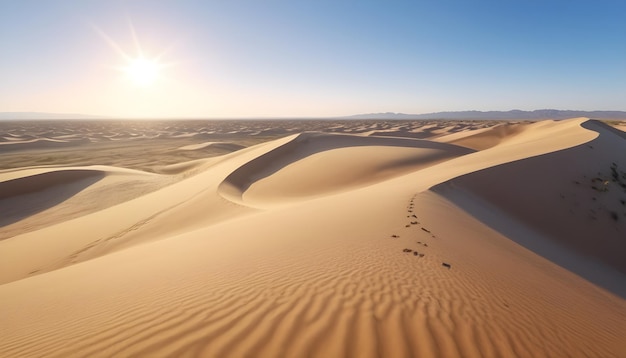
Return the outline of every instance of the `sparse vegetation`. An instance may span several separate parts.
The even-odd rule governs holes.
[[[591,188],[597,191],[602,192],[606,192],[609,190],[608,186],[609,182],[608,180],[604,180],[600,177],[596,177],[591,180]]]
[[[602,218],[610,218],[612,222],[616,223],[626,221],[626,219],[622,220],[622,216],[626,217],[626,199],[621,192],[626,193],[626,172],[620,169],[620,165],[616,162],[611,162],[606,165],[607,170],[597,171],[595,175],[583,174],[582,176],[571,181],[573,185],[579,185],[594,190],[581,197],[578,191],[572,192],[559,193],[562,200],[571,203],[569,210],[570,214],[574,214],[580,209],[584,208],[587,218],[592,221],[603,222]],[[586,197],[588,201],[586,207],[581,205],[585,202],[580,200]]]
[[[610,174],[606,175],[599,171],[597,176],[591,179],[591,188],[599,192],[608,192],[612,183],[613,183],[622,188],[626,193],[626,172],[620,170],[618,164],[614,162],[612,162],[609,169]],[[574,181],[574,183],[578,184],[578,181]]]

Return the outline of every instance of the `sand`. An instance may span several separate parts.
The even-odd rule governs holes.
[[[567,120],[509,123],[482,121],[435,121],[431,122],[357,121],[126,122],[13,122],[6,125],[0,154],[4,159],[0,183],[0,357],[125,357],[129,356],[216,357],[416,357],[626,357],[626,163],[626,133],[604,123],[584,118]]]

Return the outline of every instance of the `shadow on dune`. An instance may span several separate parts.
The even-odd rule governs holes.
[[[620,137],[623,139],[626,139],[626,132],[620,130],[596,120],[590,120],[581,124],[582,127],[593,131],[598,131],[598,128],[601,128],[601,130],[604,130]]]
[[[566,149],[500,165],[464,175],[435,186],[431,190],[442,196],[487,225],[519,244],[556,264],[626,299],[626,190],[623,183],[626,179],[614,178],[612,172],[614,167],[619,175],[626,175],[626,134],[597,121],[588,121],[581,124],[583,128],[600,133],[597,138],[581,145]]]
[[[101,170],[66,170],[54,171],[6,181],[0,183],[0,224],[0,228],[9,225],[45,210],[65,201],[79,192],[102,179],[106,175]]]

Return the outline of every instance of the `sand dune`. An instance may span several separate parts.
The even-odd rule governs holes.
[[[132,188],[126,201],[0,241],[0,357],[60,356],[343,357],[431,357],[506,357],[571,356],[620,357],[626,355],[626,303],[618,288],[626,286],[624,259],[622,208],[625,135],[601,123],[584,119],[485,128],[481,124],[439,123],[427,129],[445,143],[392,136],[368,136],[370,130],[413,131],[419,125],[396,128],[397,124],[360,124],[345,128],[329,123],[327,132],[308,132],[261,143],[216,158],[161,166],[162,174],[131,173],[112,175],[113,169],[99,171],[105,176],[84,186],[82,193],[95,192],[93,199],[113,194],[103,186],[108,179],[119,178],[119,191],[129,179],[163,186],[146,194]],[[11,170],[0,185],[22,185],[61,195],[58,188],[82,181],[86,168],[69,167]],[[42,175],[77,177],[54,186],[35,182]],[[584,273],[590,262],[602,266],[600,277]],[[1,200],[16,200],[36,191],[24,191]],[[177,135],[190,132],[173,124],[169,130]],[[610,212],[621,210],[616,221]],[[288,123],[283,133],[293,131]]]
[[[524,131],[530,124],[513,124],[506,123],[495,126],[477,130],[462,131],[449,134],[433,139],[439,142],[455,144],[478,150],[484,150],[499,144],[504,140],[509,140],[516,135]]]
[[[244,146],[235,143],[223,142],[203,142],[205,143],[194,144],[185,146],[178,148],[181,150],[197,150],[204,149],[208,147],[218,148],[219,149],[223,149],[227,151],[235,151],[244,148]]]
[[[54,139],[46,138],[36,138],[38,139],[22,140],[11,140],[4,142],[0,142],[0,153],[4,153],[12,151],[16,151],[28,149],[42,149],[57,148],[70,147],[76,145],[76,143],[63,140]]]
[[[396,138],[351,136],[347,135],[314,133],[304,133],[294,137],[284,144],[252,160],[231,173],[221,185],[222,191],[230,200],[241,201],[244,195],[248,204],[261,200],[265,203],[304,197],[317,196],[370,184],[426,167],[451,158],[470,153],[471,151],[460,147],[424,141]]]
[[[0,208],[3,214],[0,220],[0,240],[39,229],[92,213],[129,200],[158,189],[172,182],[172,178],[158,177],[152,174],[129,169],[101,166],[91,166],[89,167],[44,167],[0,172]]]
[[[626,275],[626,262],[623,255],[626,251],[626,197],[626,145],[624,137],[600,122],[585,122],[582,126],[600,134],[596,139],[568,149],[493,167],[468,174],[436,187],[435,190],[461,205],[469,193],[473,198],[471,205],[475,205],[476,198],[487,202],[498,212],[514,218],[522,225],[529,226],[561,244],[581,254],[592,257]],[[514,237],[516,229],[510,226],[506,229],[509,237]],[[576,271],[575,264],[570,269]],[[626,288],[622,293],[626,298]]]
[[[100,178],[104,175],[101,171],[74,169],[75,170],[53,170],[37,174],[10,179],[0,182],[0,200],[41,191],[59,185],[67,184],[84,179],[88,179],[93,177]]]
[[[175,164],[166,165],[155,168],[155,171],[160,174],[191,175],[209,167],[213,163],[219,160],[219,158],[209,158],[205,159],[198,159]]]

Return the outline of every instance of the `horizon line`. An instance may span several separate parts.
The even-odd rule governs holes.
[[[610,110],[606,109],[586,110],[543,108],[542,109],[526,110],[517,109],[503,110],[460,110],[429,112],[419,113],[389,112],[376,112],[341,115],[317,116],[298,115],[254,116],[247,115],[243,116],[138,116],[113,116],[97,114],[69,113],[14,111],[0,112],[0,116],[12,115],[21,116],[32,115],[36,117],[30,118],[26,117],[20,118],[0,118],[0,120],[78,120],[277,120],[300,119],[359,119],[354,117],[376,116],[378,115],[385,116],[404,116],[402,117],[437,115],[443,114],[482,113],[486,114],[493,113],[503,113],[520,112],[531,113],[545,111],[568,112],[621,112],[626,116],[626,110]],[[38,118],[35,116],[47,116],[59,117],[57,118]],[[62,118],[62,116],[68,116],[68,118]],[[431,118],[434,119],[445,119],[443,118]]]

